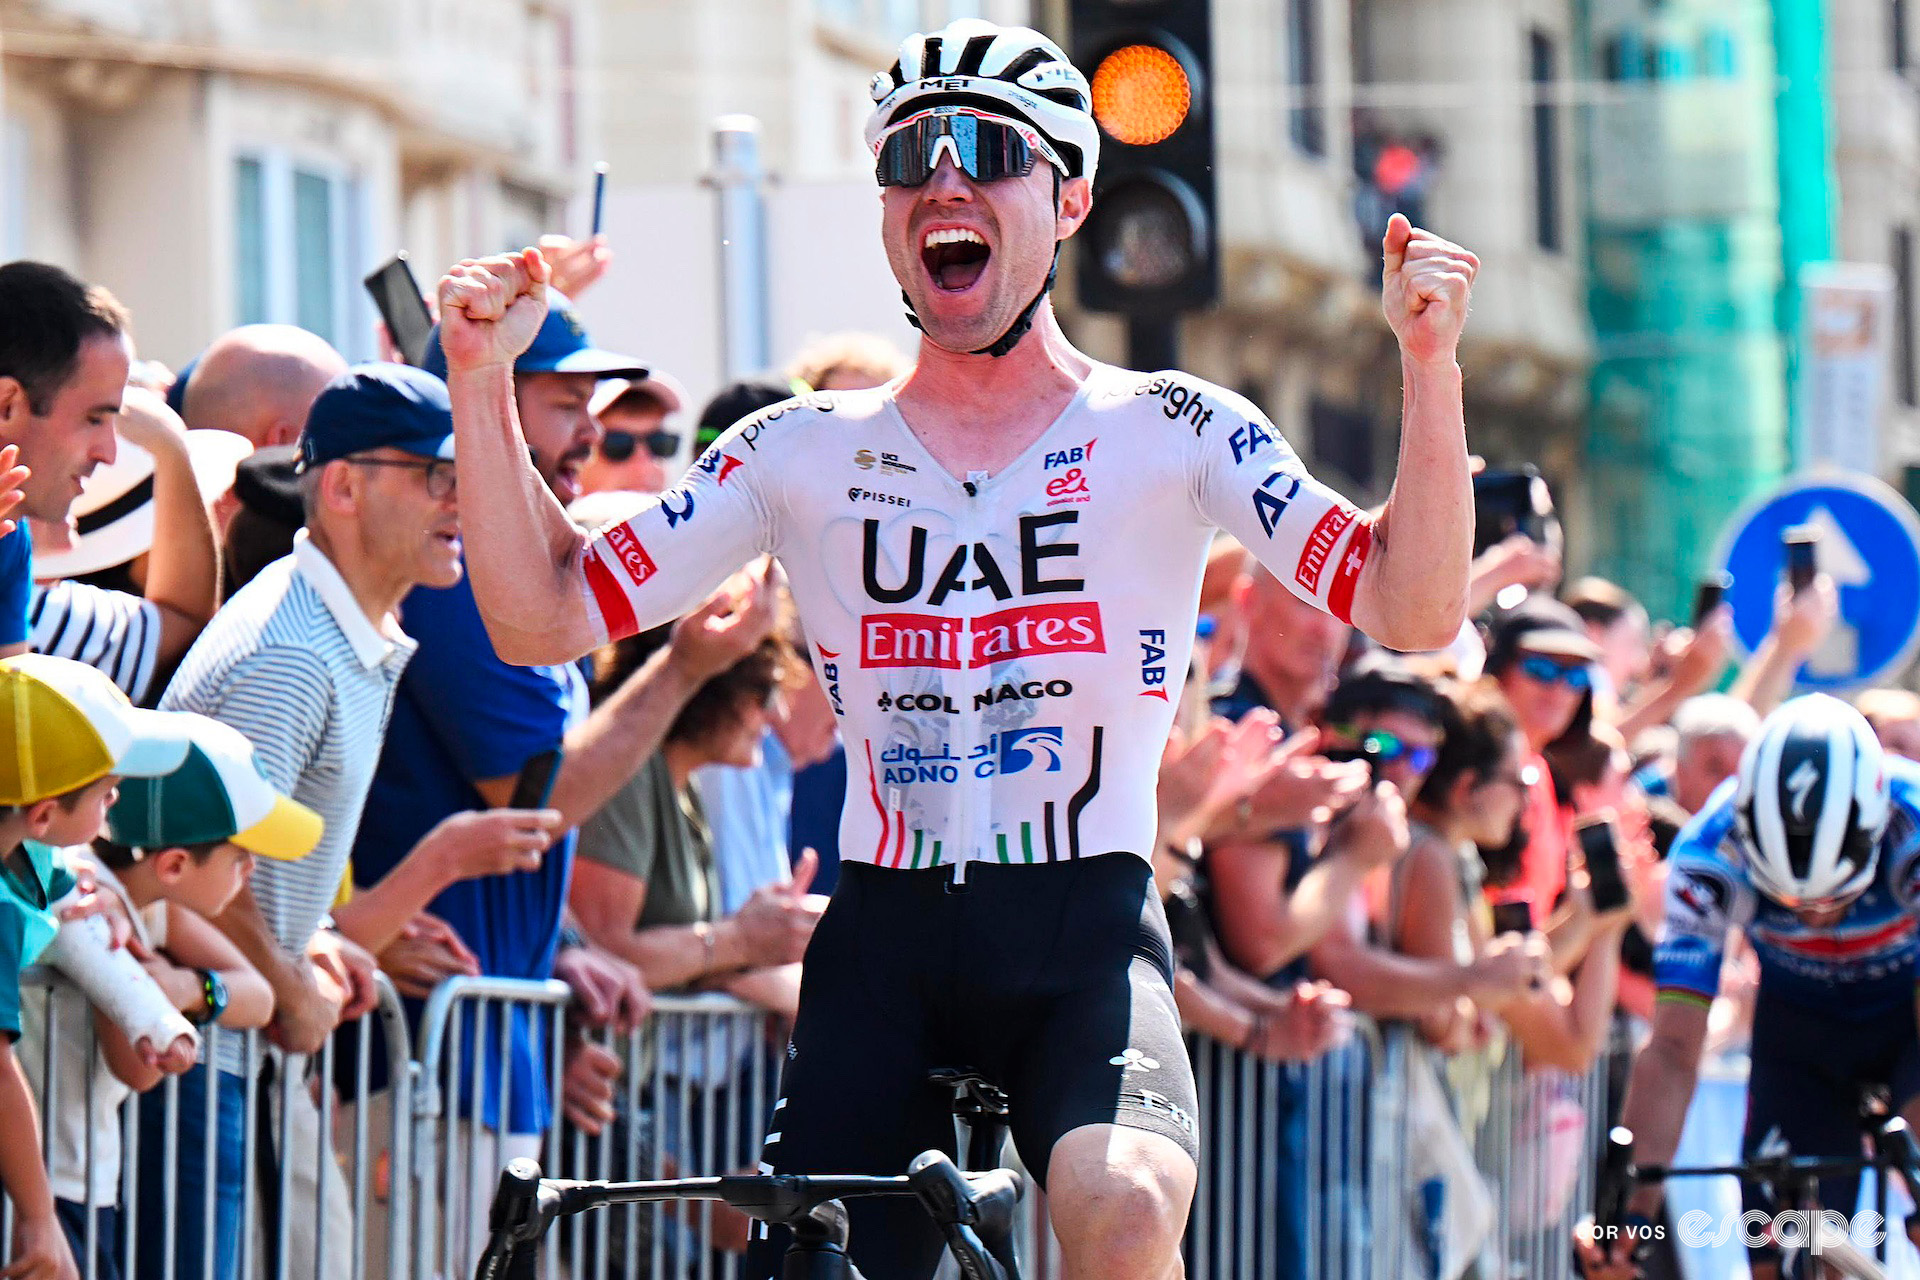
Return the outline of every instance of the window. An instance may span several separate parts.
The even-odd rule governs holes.
[[[1920,368],[1916,367],[1914,311],[1914,237],[1911,227],[1899,226],[1893,232],[1891,263],[1895,284],[1894,309],[1894,353],[1896,384],[1901,404],[1908,406],[1920,405]]]
[[[291,323],[325,338],[350,359],[371,358],[373,314],[357,279],[363,236],[358,184],[335,167],[271,149],[235,157],[234,166],[234,306],[236,323]]]
[[[1321,98],[1319,64],[1319,0],[1288,0],[1288,26],[1287,38],[1288,82],[1293,100],[1289,110],[1289,133],[1295,145],[1307,155],[1322,156],[1326,152],[1324,110]]]
[[[1553,39],[1536,28],[1529,36],[1532,87],[1534,92],[1532,122],[1535,177],[1535,236],[1540,249],[1557,253],[1562,247],[1560,198],[1559,111],[1554,99],[1557,89],[1557,59]]]

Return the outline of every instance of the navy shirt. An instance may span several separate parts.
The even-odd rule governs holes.
[[[400,616],[420,647],[402,680],[353,854],[353,875],[357,884],[376,884],[434,825],[453,813],[487,807],[476,782],[517,775],[531,757],[557,747],[589,711],[586,681],[577,666],[521,667],[502,662],[494,651],[465,577],[450,589],[416,588],[405,600]],[[551,978],[569,882],[575,835],[569,831],[544,857],[540,870],[460,881],[439,895],[427,909],[446,921],[475,954],[484,975],[533,979]],[[549,1125],[547,1018],[516,1017],[512,1038],[510,1132],[542,1132]],[[486,1067],[482,1093],[485,1124],[497,1126],[498,1026],[480,1037]],[[469,1053],[475,1043],[469,1023],[460,1036]]]
[[[818,869],[810,887],[811,892],[830,895],[837,883],[840,865],[839,834],[847,783],[847,768],[844,744],[836,743],[832,753],[824,759],[794,774],[789,827],[789,848],[791,856],[796,859],[810,846],[819,857]]]
[[[24,644],[29,639],[28,608],[32,585],[32,542],[24,518],[16,518],[17,530],[0,540],[0,648]]]

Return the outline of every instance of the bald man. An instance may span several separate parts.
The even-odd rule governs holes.
[[[321,337],[294,326],[258,324],[235,328],[214,341],[195,363],[187,384],[182,415],[189,428],[219,428],[246,436],[257,447],[295,442],[303,427],[309,410],[325,384],[348,367],[344,358]]]

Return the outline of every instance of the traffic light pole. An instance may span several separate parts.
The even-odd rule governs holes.
[[[1179,313],[1168,311],[1153,315],[1131,314],[1127,320],[1127,356],[1129,368],[1145,372],[1173,369],[1177,366]]]

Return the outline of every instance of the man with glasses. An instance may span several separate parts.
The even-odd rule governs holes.
[[[1562,936],[1549,919],[1567,883],[1572,815],[1558,803],[1542,749],[1571,730],[1583,731],[1593,716],[1594,670],[1602,652],[1572,609],[1548,597],[1533,595],[1494,625],[1485,669],[1511,704],[1528,748],[1524,764],[1532,768],[1533,779],[1521,825],[1526,843],[1521,855],[1521,878],[1491,894],[1496,902],[1518,902],[1528,905],[1534,927],[1547,933],[1550,941]],[[1581,957],[1569,948],[1555,946],[1556,969],[1567,973]]]
[[[669,466],[680,452],[683,435],[667,425],[667,420],[682,411],[685,397],[675,380],[656,370],[643,378],[612,378],[600,383],[589,404],[589,413],[602,429],[600,441],[581,473],[581,488],[586,494],[613,491],[655,494],[668,487]]]
[[[217,923],[275,990],[268,1080],[284,1069],[285,1053],[312,1054],[340,1022],[367,1012],[376,1000],[371,956],[326,924],[353,847],[396,686],[416,647],[396,619],[402,601],[417,585],[449,586],[462,575],[450,414],[444,383],[405,366],[370,364],[351,368],[328,384],[309,412],[299,443],[300,486],[306,521],[290,555],[268,567],[218,613],[188,653],[161,703],[165,709],[195,711],[236,727],[252,741],[259,765],[276,788],[321,814],[326,826],[319,844],[305,860],[262,863]],[[351,1236],[346,1191],[336,1164],[318,1159],[319,1119],[307,1090],[269,1088],[262,1095],[274,1112],[286,1097],[290,1143],[279,1152],[292,1187],[287,1203],[263,1216],[265,1230],[288,1232],[292,1277],[312,1276],[316,1232],[336,1241]],[[552,836],[546,816],[530,813],[484,827],[442,828],[420,843],[420,864],[455,869],[527,841],[543,846]],[[213,1066],[236,1077],[244,1071],[235,1038],[226,1038]],[[348,1250],[331,1249],[328,1275],[345,1275],[352,1264]],[[220,1107],[244,1105],[223,1086]]]
[[[925,1083],[930,1066],[979,1065],[1010,1090],[1014,1139],[1043,1186],[1068,1277],[1173,1277],[1197,1171],[1197,1101],[1170,989],[1172,956],[1148,861],[1155,837],[1154,782],[1192,644],[1198,588],[1214,528],[1226,527],[1296,594],[1398,649],[1421,650],[1451,642],[1464,615],[1473,518],[1456,351],[1477,259],[1396,217],[1386,234],[1383,294],[1407,382],[1400,482],[1377,520],[1313,479],[1256,406],[1179,371],[1134,372],[1095,362],[1071,347],[1048,302],[1060,246],[1089,216],[1100,140],[1087,79],[1041,34],[968,19],[903,43],[897,63],[874,78],[867,139],[875,154],[884,250],[923,338],[913,372],[886,387],[806,396],[739,422],[696,462],[686,485],[588,539],[530,481],[507,370],[542,322],[549,269],[536,251],[459,264],[442,283],[440,312],[460,425],[462,484],[489,512],[472,531],[475,591],[497,647],[519,663],[563,661],[680,612],[755,553],[778,553],[787,569],[817,672],[842,719],[850,764],[840,883],[813,939],[767,1163],[780,1171],[901,1168],[921,1148],[952,1143],[950,1104]],[[854,1262],[871,1275],[930,1276],[940,1236],[912,1206],[876,1201],[851,1207]],[[778,1245],[761,1240],[746,1273],[777,1272]]]

